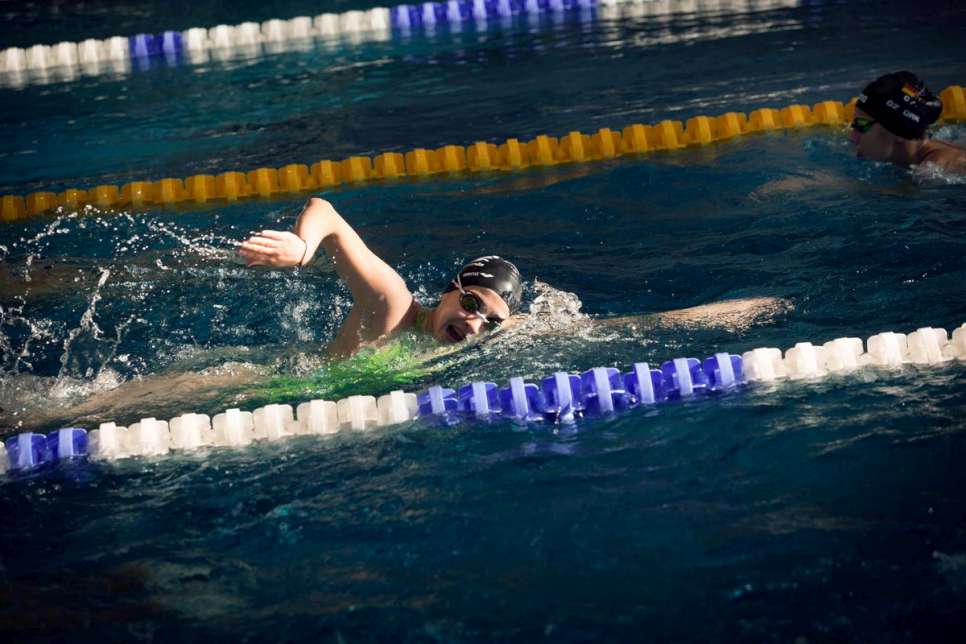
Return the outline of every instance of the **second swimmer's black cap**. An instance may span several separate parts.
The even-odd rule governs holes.
[[[512,315],[519,309],[522,298],[522,282],[520,272],[514,264],[498,256],[484,256],[473,260],[464,266],[448,286],[445,292],[456,290],[460,284],[464,289],[470,286],[478,286],[488,288],[496,292],[507,304]]]
[[[942,101],[934,95],[916,75],[908,71],[900,71],[881,76],[867,86],[858,98],[857,107],[867,113],[891,133],[905,139],[922,139],[928,127],[938,119],[942,112]]]

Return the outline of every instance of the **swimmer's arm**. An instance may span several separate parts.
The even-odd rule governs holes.
[[[931,155],[927,162],[935,165],[947,172],[958,174],[966,174],[966,152],[961,148],[951,146],[940,148]]]
[[[848,177],[838,176],[828,172],[820,171],[815,171],[808,174],[794,175],[770,181],[753,190],[749,195],[752,199],[760,200],[788,193],[797,193],[818,188],[838,188],[849,190],[861,185],[858,181]]]
[[[771,322],[780,316],[794,309],[793,303],[785,299],[769,297],[728,300],[676,310],[637,316],[599,319],[595,320],[596,325],[606,327],[624,327],[629,326],[711,328],[729,329],[738,331],[758,325]]]
[[[312,196],[303,209],[294,227],[294,232],[265,231],[246,240],[240,247],[239,252],[249,266],[258,264],[282,267],[308,264],[321,245],[333,261],[338,274],[348,285],[356,303],[391,305],[390,300],[406,300],[402,304],[408,307],[411,297],[403,279],[387,264],[367,247],[365,243],[329,202]]]

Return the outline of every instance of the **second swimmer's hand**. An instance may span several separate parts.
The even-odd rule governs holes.
[[[290,267],[297,266],[305,260],[307,247],[306,242],[292,232],[268,230],[264,230],[259,233],[251,236],[239,246],[239,253],[244,260],[247,266],[263,265],[277,267]]]

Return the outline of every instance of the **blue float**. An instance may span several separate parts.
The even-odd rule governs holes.
[[[130,54],[132,58],[147,58],[153,56],[161,55],[161,45],[160,38],[152,34],[137,34],[129,38],[130,48]]]
[[[669,399],[688,397],[704,392],[708,385],[707,377],[701,367],[701,362],[693,358],[678,358],[661,364],[661,371],[664,377],[664,387]]]
[[[526,13],[557,12],[594,8],[597,4],[597,0],[449,0],[445,2],[427,2],[412,5],[406,4],[395,6],[389,9],[390,25],[394,28],[404,31],[420,27],[431,27],[436,24],[509,17]]]
[[[581,374],[581,380],[586,410],[590,413],[595,413],[603,415],[612,414],[618,410],[630,407],[633,403],[632,397],[627,392],[622,376],[616,368],[596,367]]]
[[[71,427],[57,430],[48,434],[47,439],[48,450],[52,460],[55,460],[86,456],[88,453],[88,442],[87,431],[82,428]]]
[[[181,32],[173,31],[166,31],[159,36],[161,42],[160,49],[163,54],[168,55],[176,55],[181,53],[183,49],[182,42],[182,36]]]
[[[581,379],[576,375],[559,372],[542,380],[541,387],[544,403],[543,411],[549,420],[564,422],[571,422],[577,417],[581,415],[585,408]]]
[[[474,17],[473,4],[473,0],[457,0],[460,18],[461,20],[466,21],[470,20]],[[451,20],[452,18],[452,11],[450,11]]]
[[[459,411],[481,418],[485,418],[504,413],[497,385],[491,382],[475,382],[461,386],[458,393]]]
[[[420,417],[426,417],[436,422],[448,425],[459,423],[459,403],[455,390],[438,386],[432,386],[424,393],[417,396],[417,403]]]
[[[663,382],[663,375],[660,370],[650,369],[648,363],[635,363],[632,371],[623,375],[626,390],[634,396],[637,404],[653,404],[666,400],[666,395]]]
[[[50,461],[51,457],[46,437],[42,434],[25,432],[5,440],[5,444],[11,469],[30,469]]]
[[[703,361],[703,370],[707,376],[709,388],[714,391],[731,388],[744,381],[741,357],[736,355],[725,353],[719,353],[707,358]]]
[[[396,28],[405,30],[417,27],[423,24],[422,17],[422,7],[418,5],[411,5],[403,4],[390,9],[390,17],[391,25]]]
[[[509,379],[508,386],[500,389],[499,393],[502,410],[507,417],[526,422],[543,420],[544,403],[538,387],[532,383],[527,383],[520,377],[513,377]]]

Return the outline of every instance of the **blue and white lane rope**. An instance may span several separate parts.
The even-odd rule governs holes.
[[[312,400],[297,406],[273,404],[248,412],[233,408],[213,417],[189,412],[167,421],[147,417],[127,427],[105,422],[93,431],[71,426],[46,434],[24,432],[0,442],[0,474],[9,470],[27,470],[64,460],[88,457],[107,460],[131,457],[161,456],[170,452],[210,447],[239,447],[260,440],[275,440],[294,435],[324,435],[346,430],[359,431],[413,421],[452,425],[468,419],[510,420],[521,423],[575,423],[582,417],[607,416],[638,407],[697,397],[754,383],[814,379],[870,367],[896,369],[908,365],[941,365],[955,360],[966,361],[966,323],[949,335],[944,329],[925,327],[907,335],[890,332],[873,335],[864,344],[860,338],[839,338],[818,346],[803,341],[782,353],[778,348],[757,348],[738,356],[722,352],[702,360],[678,357],[655,368],[646,363],[635,363],[627,373],[608,367],[593,368],[579,375],[560,372],[533,383],[514,376],[503,388],[492,382],[472,382],[456,389],[434,386],[419,395],[397,391],[379,397],[358,395],[337,401]]]
[[[14,76],[23,84],[45,78],[47,72],[56,69],[63,78],[74,78],[78,70],[90,75],[125,72],[131,68],[132,61],[148,61],[153,58],[205,62],[209,53],[239,51],[259,53],[262,47],[267,51],[285,51],[287,43],[304,43],[316,39],[345,39],[350,42],[387,41],[395,35],[405,35],[415,30],[431,31],[438,25],[456,25],[501,20],[523,15],[595,10],[606,18],[661,16],[679,13],[746,12],[798,6],[807,0],[448,0],[369,9],[291,18],[201,28],[95,39],[49,45],[39,44],[24,48],[10,47],[0,52],[0,75]]]

